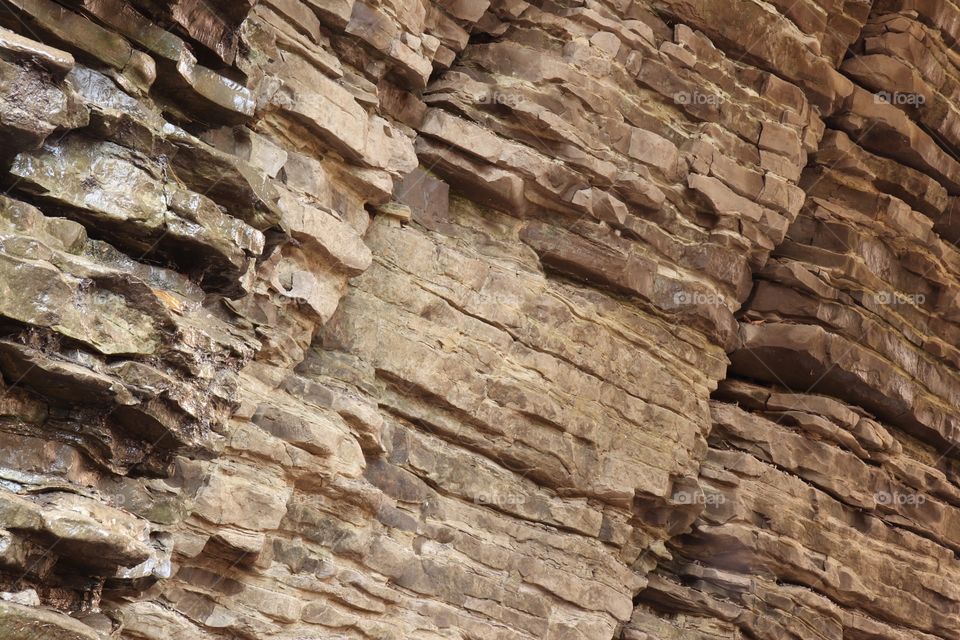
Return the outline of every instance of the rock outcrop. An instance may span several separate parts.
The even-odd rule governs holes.
[[[590,640],[960,638],[960,349],[960,60],[960,5],[951,0],[665,0],[540,2],[520,0],[4,0],[0,13],[0,638],[73,640],[370,639]]]

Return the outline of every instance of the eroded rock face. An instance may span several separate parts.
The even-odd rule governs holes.
[[[645,640],[728,638],[960,638],[958,437],[960,252],[956,34],[960,6],[943,2],[652,0],[529,4],[521,0],[243,1],[9,0],[0,13],[0,403],[0,636],[27,639],[403,638]]]

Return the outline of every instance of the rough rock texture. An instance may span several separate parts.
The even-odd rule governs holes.
[[[960,638],[960,416],[960,58],[960,5],[951,0],[543,0],[2,0],[0,18],[0,638],[73,640],[360,639],[594,640]]]

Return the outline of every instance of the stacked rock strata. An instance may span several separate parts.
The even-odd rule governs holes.
[[[75,640],[357,639],[628,640],[783,638],[926,640],[960,638],[960,482],[956,472],[960,386],[960,242],[959,6],[951,0],[579,0],[533,4],[520,0],[1,0],[0,34],[0,638]]]

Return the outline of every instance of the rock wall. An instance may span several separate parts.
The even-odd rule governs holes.
[[[960,159],[960,6],[951,0],[435,0],[2,0],[0,18],[0,638],[17,640],[448,639],[475,640],[960,639],[960,416]]]

